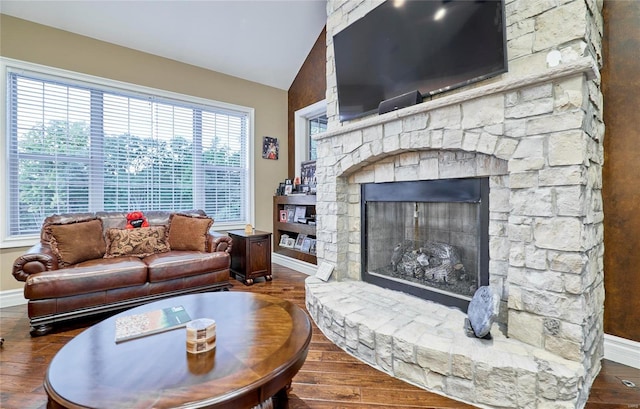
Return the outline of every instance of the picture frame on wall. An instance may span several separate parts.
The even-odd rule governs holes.
[[[262,158],[267,159],[274,160],[278,160],[279,154],[279,146],[277,138],[273,137],[264,136],[263,139]]]

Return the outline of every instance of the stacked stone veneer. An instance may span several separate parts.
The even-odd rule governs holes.
[[[598,72],[602,31],[601,3],[588,0],[548,1],[526,0],[506,1],[509,73],[400,111],[339,124],[331,36],[363,15],[380,2],[351,0],[328,2],[327,45],[327,96],[329,131],[318,138],[317,252],[319,261],[334,265],[333,282],[324,284],[308,279],[308,306],[319,327],[347,351],[396,376],[469,402],[496,407],[579,407],[585,403],[591,383],[598,372],[603,351],[603,218],[601,192],[603,149],[602,99]],[[460,327],[452,342],[437,337],[441,324],[418,329],[420,315],[434,315],[413,307],[424,302],[411,297],[402,297],[402,306],[393,309],[414,312],[413,320],[396,320],[412,328],[371,325],[370,318],[347,302],[360,276],[360,183],[490,176],[490,284],[502,297],[499,325],[507,338],[472,349],[460,359],[454,344],[468,345]],[[413,351],[430,346],[431,336],[437,351],[449,346],[445,357],[408,359],[406,342],[411,343]],[[538,374],[517,385],[521,399],[508,396],[514,391],[502,379],[517,373]],[[358,304],[396,298],[392,291],[366,292]],[[470,374],[452,370],[457,359],[470,360]],[[354,329],[365,334],[364,340],[353,338]],[[440,306],[438,315],[448,315]],[[371,286],[360,282],[358,288]]]
[[[307,291],[306,303],[309,313],[326,336],[346,351],[378,369],[416,385],[478,406],[506,408],[574,408],[581,390],[585,374],[581,363],[564,359],[549,352],[506,337],[495,324],[492,330],[492,341],[461,336],[465,314],[460,311],[394,291],[371,285],[361,281],[325,282],[310,276],[306,282]]]

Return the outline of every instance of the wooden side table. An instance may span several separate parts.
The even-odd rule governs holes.
[[[264,276],[267,281],[272,281],[271,264],[271,232],[255,231],[246,234],[244,230],[232,230],[227,233],[233,240],[231,255],[231,272],[246,285],[252,285],[255,278]]]

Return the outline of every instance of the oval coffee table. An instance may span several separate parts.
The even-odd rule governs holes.
[[[283,402],[292,379],[306,359],[311,336],[311,323],[306,313],[291,302],[270,296],[243,292],[217,292],[181,296],[154,302],[128,310],[107,319],[89,328],[67,343],[53,358],[45,376],[44,386],[49,399],[47,408],[250,408],[274,396],[274,405],[278,406],[278,398]],[[179,305],[184,306],[192,319],[211,318],[216,321],[216,349],[196,355],[186,353],[186,330],[181,328],[115,344],[115,321],[117,317]]]

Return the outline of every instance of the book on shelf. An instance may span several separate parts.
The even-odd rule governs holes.
[[[158,333],[182,327],[184,327],[191,319],[188,313],[183,306],[174,306],[137,314],[123,316],[116,318],[115,325],[115,342],[117,343]]]

